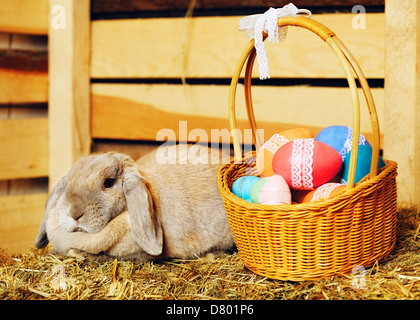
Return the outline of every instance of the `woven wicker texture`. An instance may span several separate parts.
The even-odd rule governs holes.
[[[261,146],[253,111],[251,89],[251,77],[255,54],[252,40],[241,57],[232,78],[229,106],[229,115],[233,138],[235,157],[230,163],[221,167],[218,177],[219,187],[225,206],[229,221],[241,259],[248,268],[258,274],[271,278],[286,280],[314,280],[350,272],[354,266],[359,265],[367,268],[390,253],[395,244],[396,238],[396,205],[397,195],[396,186],[397,164],[392,161],[386,161],[386,166],[378,171],[377,167],[380,143],[379,126],[374,102],[364,75],[353,56],[333,32],[318,22],[305,17],[288,17],[279,19],[279,26],[294,26],[301,27],[315,33],[330,46],[337,56],[347,77],[353,100],[353,136],[358,136],[360,132],[360,105],[354,75],[359,79],[369,110],[374,138],[371,144],[373,149],[371,172],[355,186],[354,179],[357,159],[358,139],[353,139],[348,186],[345,192],[333,198],[320,200],[304,204],[279,205],[275,206],[252,204],[233,195],[231,188],[234,181],[242,175],[256,175],[255,162],[255,151],[242,156],[236,124],[235,106],[236,88],[241,73],[246,63],[244,83],[246,107],[251,128],[254,134],[254,141],[257,149]]]

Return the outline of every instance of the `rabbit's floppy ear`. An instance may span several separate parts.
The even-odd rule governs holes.
[[[41,249],[47,246],[49,242],[46,231],[47,222],[50,216],[52,211],[56,209],[58,199],[63,195],[67,186],[68,181],[67,176],[64,176],[53,189],[47,200],[43,219],[41,223],[39,231],[37,236],[35,240],[35,244],[36,248]]]
[[[140,174],[137,166],[131,158],[127,157],[123,163],[123,175],[122,186],[126,201],[130,222],[132,236],[136,243],[147,253],[154,256],[160,255],[162,253],[163,245],[163,237],[161,224],[156,214],[152,196],[149,190],[147,181]]]

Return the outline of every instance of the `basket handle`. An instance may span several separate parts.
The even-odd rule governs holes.
[[[299,16],[297,17],[283,17],[278,20],[279,27],[288,26],[292,26],[301,27],[314,33],[327,43],[336,54],[346,75],[348,84],[350,89],[353,103],[353,137],[359,137],[360,131],[360,106],[356,82],[353,74],[357,76],[365,97],[370,116],[373,135],[372,152],[372,158],[370,172],[370,179],[377,175],[377,169],[379,158],[380,141],[379,124],[374,101],[367,81],[360,67],[355,59],[350,52],[332,31],[320,23],[310,18]],[[229,103],[229,118],[234,149],[235,163],[242,163],[242,157],[237,128],[235,105],[236,90],[240,75],[246,62],[245,79],[244,77],[245,98],[247,113],[253,135],[255,145],[258,150],[262,145],[258,135],[252,103],[251,86],[252,70],[256,55],[256,51],[254,45],[254,39],[252,39],[241,56],[234,72],[230,86]],[[354,187],[358,148],[358,138],[352,140],[352,150],[349,168],[349,175],[347,185],[348,189]],[[264,39],[268,36],[264,33]]]

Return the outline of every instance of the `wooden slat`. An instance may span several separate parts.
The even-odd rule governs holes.
[[[90,119],[89,53],[90,41],[90,2],[85,0],[49,0],[50,11],[56,5],[61,5],[65,7],[67,12],[65,29],[56,29],[51,25],[49,29],[49,127],[50,136],[49,143],[50,166],[49,179],[51,189],[70,168],[74,161],[90,152],[90,146],[91,142],[89,125]]]
[[[0,32],[21,33],[30,34],[47,35],[48,14],[47,7],[48,0],[2,0],[0,7]]]
[[[236,64],[249,40],[245,35],[237,30],[240,17],[196,17],[187,22],[184,18],[140,19],[104,21],[92,21],[92,53],[91,74],[92,78],[132,78],[231,77]],[[285,77],[342,78],[344,75],[333,52],[319,39],[308,31],[297,28],[290,28],[285,43],[267,45],[270,73],[272,77]],[[324,24],[334,31],[353,53],[368,78],[384,78],[384,14],[366,14],[366,29],[352,29],[353,14],[330,14],[314,15],[313,18]],[[253,75],[257,76],[257,67]]]
[[[12,196],[0,196],[0,248],[5,249],[14,254],[22,253],[34,246],[35,239],[42,219],[45,205],[48,196],[45,192],[40,194],[35,194]]]
[[[387,43],[386,52],[385,104],[384,127],[385,136],[384,147],[384,155],[398,163],[397,189],[398,193],[398,205],[403,208],[418,211],[420,207],[420,78],[420,0],[410,0],[404,1],[388,0],[386,11],[387,24],[386,29],[386,39]]]
[[[48,176],[48,119],[44,118],[35,118],[33,119],[9,119],[0,121],[0,180],[9,179],[44,177]]]
[[[175,133],[177,139],[185,140],[193,129],[202,128],[211,139],[211,129],[218,129],[229,128],[227,101],[229,86],[193,85],[155,85],[133,84],[93,84],[92,89],[92,134],[93,138],[146,140],[155,141],[158,132],[162,129],[170,129]],[[253,91],[254,108],[258,126],[267,130],[264,134],[266,140],[274,133],[297,126],[304,126],[312,130],[316,134],[321,128],[335,124],[352,125],[352,113],[350,92],[348,88],[329,88],[300,86],[288,87],[254,86]],[[243,88],[239,87],[237,95],[237,117],[242,128],[249,128],[243,98]],[[372,89],[376,101],[380,122],[383,116],[383,89]],[[363,104],[361,129],[365,134],[370,132],[370,121],[364,104]],[[180,132],[180,121],[187,121],[186,130],[183,125]],[[196,137],[191,135],[189,141],[196,141]]]
[[[23,71],[12,69],[8,69],[0,68],[0,104],[17,103],[46,103],[48,100],[48,76],[47,72],[29,71]]]

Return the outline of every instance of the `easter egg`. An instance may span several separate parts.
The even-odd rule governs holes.
[[[352,147],[353,130],[350,126],[334,125],[325,128],[319,132],[315,139],[328,145],[335,149],[341,156],[343,160],[350,151]],[[366,145],[370,146],[369,142],[366,139],[361,133],[359,136],[359,145]]]
[[[340,171],[342,163],[342,159],[338,152],[331,147],[314,139],[297,139],[287,143],[278,149],[273,158],[273,169],[274,173],[282,176],[286,181],[290,188],[300,190],[311,190],[329,181]]]
[[[299,203],[305,203],[321,199],[325,199],[336,195],[342,192],[346,189],[345,185],[338,183],[326,183],[318,187],[313,190],[299,190],[295,191],[293,196],[295,201]]]
[[[250,196],[251,189],[254,183],[256,183],[261,178],[254,176],[243,176],[237,179],[236,179],[232,186],[232,192],[237,196],[249,202],[252,202]]]
[[[371,162],[372,156],[372,147],[365,145],[359,145],[358,150],[355,178],[355,184],[359,182],[365,176],[370,173]],[[351,154],[351,150],[346,156],[343,163],[342,169],[340,173],[342,178],[342,183],[347,185],[349,170]],[[379,157],[378,166],[378,170],[386,165],[382,158]]]
[[[287,183],[283,177],[279,175],[273,175],[266,180],[261,189],[259,193],[258,204],[269,205],[291,204],[291,192],[289,187]]]
[[[253,184],[253,185],[250,192],[250,197],[252,202],[254,203],[258,203],[259,195],[260,192],[266,182],[269,178],[270,177],[266,177],[262,178]]]
[[[313,138],[312,133],[308,129],[302,128],[295,128],[293,129],[286,130],[274,135],[263,144],[257,153],[256,160],[256,167],[259,174],[264,177],[272,176],[274,173],[272,169],[272,160],[275,153],[280,147],[289,142],[296,139]]]

